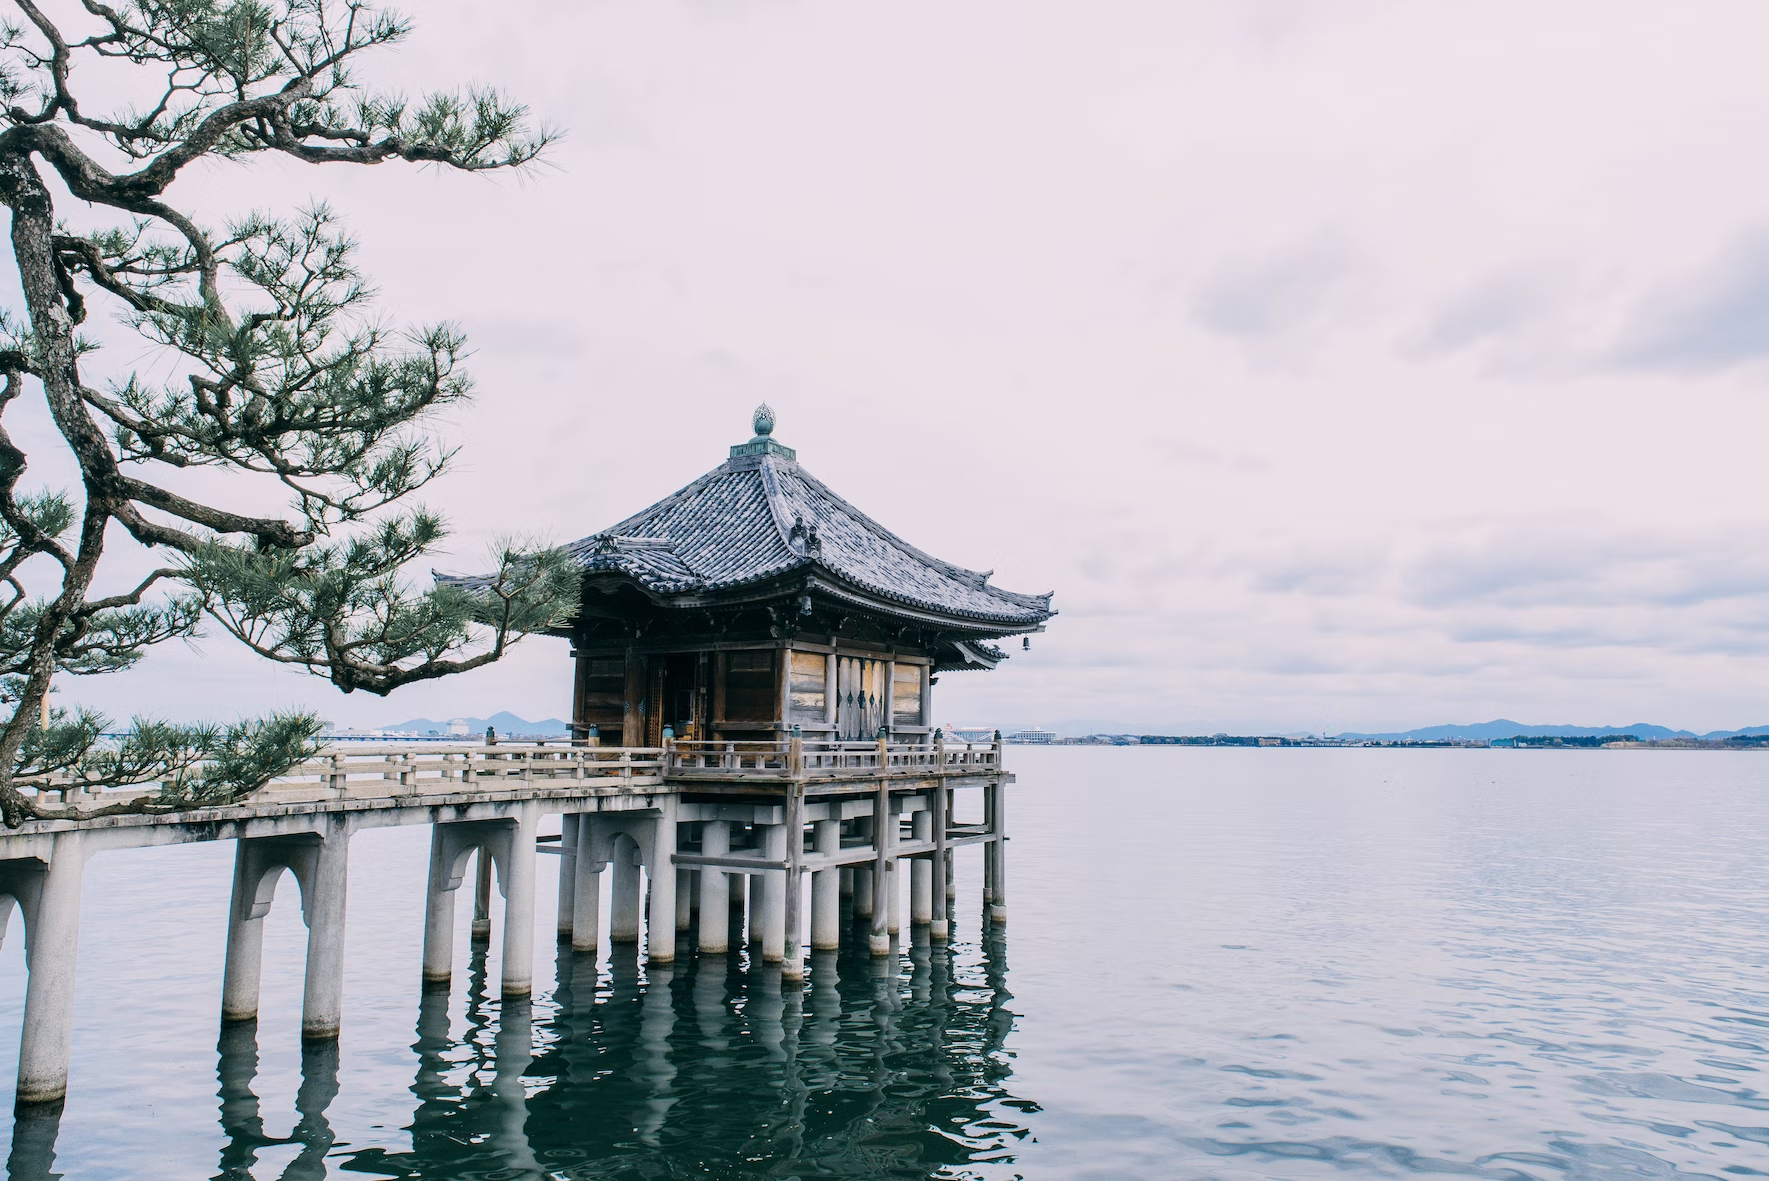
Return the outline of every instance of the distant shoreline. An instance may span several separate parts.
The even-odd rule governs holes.
[[[1642,739],[1627,736],[1579,737],[1548,737],[1526,736],[1487,740],[1462,739],[1394,740],[1315,738],[1295,738],[1279,736],[1236,736],[1092,735],[1079,738],[1056,738],[1046,741],[1023,741],[1011,736],[1003,740],[1006,745],[1045,747],[1128,747],[1149,746],[1172,747],[1222,747],[1267,749],[1322,748],[1349,749],[1469,749],[1769,751],[1769,737],[1758,735],[1712,740],[1697,738]]]

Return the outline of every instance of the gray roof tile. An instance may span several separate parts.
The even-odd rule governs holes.
[[[566,547],[588,573],[619,573],[662,595],[719,590],[765,580],[797,568],[820,569],[891,602],[998,626],[1035,626],[1051,616],[1050,595],[1017,594],[988,585],[988,574],[964,569],[920,551],[867,517],[790,459],[774,452],[736,457],[667,498],[610,528]]]

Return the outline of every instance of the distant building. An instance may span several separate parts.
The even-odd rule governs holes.
[[[1034,728],[1021,731],[1005,736],[1003,741],[1007,743],[1030,745],[1049,745],[1055,743],[1056,735],[1052,732],[1045,730]]]
[[[947,732],[952,740],[973,743],[992,742],[995,731],[989,727],[954,726],[949,728]]]
[[[448,733],[450,737],[469,737],[470,729],[468,721],[463,718],[453,718],[448,723]]]

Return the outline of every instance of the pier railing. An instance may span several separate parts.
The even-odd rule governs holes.
[[[720,777],[786,777],[796,773],[810,778],[856,776],[990,773],[1000,770],[1000,750],[995,744],[961,744],[821,741],[799,740],[800,766],[795,773],[792,741],[671,740],[664,749],[665,775]]]
[[[516,790],[535,783],[551,786],[646,786],[661,783],[664,751],[657,748],[620,748],[579,746],[564,742],[429,746],[397,744],[327,748],[260,789],[250,799],[279,802],[347,798],[385,798],[455,792]],[[22,790],[64,802],[109,803],[159,791],[157,782],[102,789],[84,789],[73,775],[58,774],[18,785]]]
[[[995,744],[798,741],[796,757],[792,740],[769,742],[667,740],[664,748],[628,748],[579,745],[564,739],[558,742],[428,745],[400,743],[327,748],[252,794],[251,801],[288,802],[334,799],[375,799],[457,792],[516,790],[533,783],[554,786],[654,786],[669,778],[831,778],[993,773],[1000,769],[1000,748]],[[20,789],[58,802],[99,805],[159,792],[160,784],[149,782],[119,787],[89,788],[64,771],[20,784]]]

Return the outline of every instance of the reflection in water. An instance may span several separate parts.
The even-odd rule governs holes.
[[[217,1181],[250,1181],[261,1149],[276,1146],[298,1145],[298,1152],[278,1176],[293,1181],[326,1177],[325,1157],[336,1139],[325,1112],[338,1093],[339,1047],[336,1041],[303,1045],[301,1061],[301,1082],[294,1101],[299,1120],[286,1138],[266,1134],[258,1097],[251,1088],[259,1069],[255,1022],[223,1026],[218,1048],[220,1122],[227,1139],[221,1152]]]
[[[59,1181],[63,1174],[52,1171],[55,1159],[55,1147],[61,1121],[62,1104],[36,1105],[15,1112],[12,1143],[7,1160],[7,1181]]]
[[[961,968],[950,951],[917,943],[904,956],[875,961],[864,952],[814,956],[808,987],[783,989],[778,966],[749,965],[741,956],[695,958],[642,974],[633,945],[617,945],[606,963],[562,949],[552,1005],[497,1004],[486,999],[483,957],[471,963],[465,1030],[451,1037],[447,994],[425,993],[419,1007],[410,1151],[342,1150],[333,1167],[368,1176],[511,1179],[769,1175],[870,1178],[966,1177],[988,1163],[1009,1164],[1031,1105],[1008,1094],[1005,943],[998,933],[985,942],[980,964]],[[230,1137],[220,1176],[244,1179],[260,1146],[300,1142],[303,1151],[283,1177],[318,1176],[331,1138],[322,1110],[336,1089],[336,1062],[305,1061],[300,1125],[286,1141],[266,1137],[251,1090],[257,1053],[248,1028],[222,1055],[222,1121]]]

